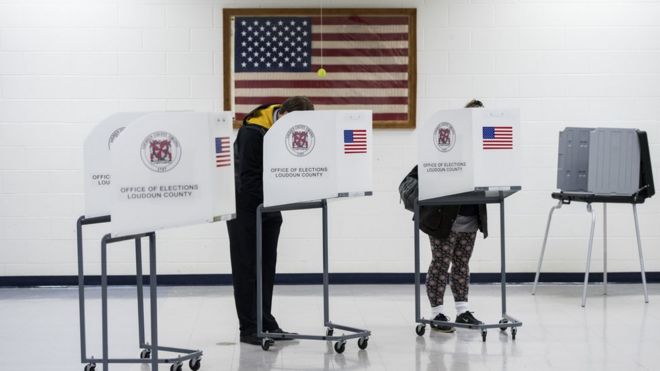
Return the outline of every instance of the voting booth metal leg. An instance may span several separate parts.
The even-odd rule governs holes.
[[[330,321],[329,306],[329,261],[328,242],[327,203],[324,199],[322,210],[322,244],[323,266],[323,300],[324,326],[328,329],[332,329],[332,325]]]
[[[85,292],[84,271],[83,248],[83,242],[82,227],[85,222],[85,217],[81,216],[77,221],[76,229],[77,231],[77,244],[78,266],[78,284],[79,306],[79,323],[80,339],[81,363],[87,363],[88,359],[86,353],[86,332],[85,309]]]
[[[608,283],[607,260],[607,203],[604,203],[603,206],[603,295],[607,295]]]
[[[502,318],[498,324],[501,331],[505,331],[509,327],[511,327],[512,339],[515,340],[517,332],[517,327],[521,327],[522,323],[508,314],[507,307],[507,298],[506,287],[507,283],[506,272],[506,243],[505,213],[504,194],[501,190],[499,193],[500,201],[499,203],[500,207],[500,238],[501,260],[501,288]],[[485,341],[485,333],[483,328],[482,330],[482,336]],[[510,324],[513,326],[501,326],[501,324]]]
[[[640,263],[640,267],[642,283],[643,289],[644,299],[647,304],[649,302],[646,281],[643,253],[642,250],[641,238],[640,234],[636,204],[633,204],[633,212],[635,224],[636,235],[638,251]]]
[[[157,307],[156,237],[154,232],[116,238],[112,238],[109,234],[105,235],[101,242],[101,285],[102,329],[102,358],[88,357],[86,351],[85,283],[84,276],[82,226],[91,224],[106,223],[110,221],[110,217],[87,218],[83,216],[78,219],[77,226],[79,302],[81,349],[81,363],[86,364],[84,371],[95,371],[97,363],[103,365],[103,370],[108,371],[110,363],[121,364],[137,363],[144,364],[150,364],[152,371],[156,371],[160,363],[171,364],[172,371],[179,371],[183,363],[188,360],[190,368],[197,371],[201,366],[202,351],[160,346],[158,342]],[[142,350],[140,358],[130,359],[110,358],[109,354],[108,295],[107,249],[109,244],[134,239],[136,252],[136,280],[138,304],[138,319],[139,343]],[[145,343],[143,276],[142,270],[141,241],[145,237],[149,238],[150,272],[150,318],[151,344]],[[179,353],[184,355],[173,358],[161,359],[158,351]]]
[[[151,323],[150,327],[151,333],[151,359],[152,371],[157,371],[158,367],[159,355],[158,326],[157,315],[157,283],[155,233],[150,233],[149,236],[150,270],[150,305],[151,313],[150,317]]]
[[[417,324],[416,331],[419,336],[423,335],[425,331],[425,322],[421,315],[421,278],[420,259],[421,261],[420,252],[420,238],[419,231],[420,223],[419,219],[420,214],[419,209],[419,205],[417,201],[415,201],[414,206],[414,264],[415,270],[414,274],[415,288],[415,317]]]
[[[594,236],[596,220],[596,215],[593,211],[592,206],[589,202],[587,205],[587,211],[591,214],[592,220],[591,224],[589,241],[588,245],[586,266],[585,271],[585,275],[584,279],[582,301],[581,306],[585,308],[590,269],[591,257],[593,245]]]
[[[358,347],[366,350],[371,331],[333,323],[330,319],[329,304],[329,260],[327,199],[318,202],[300,203],[266,208],[262,205],[257,206],[256,229],[257,237],[256,255],[257,317],[257,336],[262,339],[262,349],[267,350],[274,344],[274,340],[281,339],[293,339],[335,341],[334,350],[338,353],[344,353],[346,341],[352,339],[358,339]],[[309,335],[289,333],[273,333],[265,332],[263,328],[263,274],[262,270],[263,262],[263,227],[262,214],[266,212],[296,210],[313,209],[322,208],[323,272],[323,305],[324,325],[326,329],[326,335]],[[348,334],[334,336],[334,329],[350,332]]]
[[[146,358],[147,354],[151,352],[144,348],[147,346],[145,339],[144,312],[143,278],[142,265],[142,258],[141,239],[135,239],[136,257],[136,283],[137,293],[138,315],[138,332],[139,346],[143,349],[142,358]]]
[[[560,200],[557,205],[553,206],[550,210],[547,223],[544,237],[541,251],[536,272],[532,290],[532,295],[535,295],[539,279],[545,252],[546,250],[547,242],[551,223],[554,211],[560,209],[563,204]]]
[[[83,243],[83,226],[87,225],[107,223],[111,221],[110,216],[104,216],[87,218],[84,216],[80,216],[77,221],[76,225],[77,237],[78,277],[79,314],[80,339],[81,363],[86,364],[85,369],[87,371],[91,371],[94,369],[96,360],[92,357],[87,357],[86,340],[86,318],[85,295],[85,281],[84,266]]]
[[[507,314],[506,299],[506,258],[505,253],[506,249],[505,234],[505,220],[504,203],[504,199],[501,195],[500,202],[500,239],[501,261],[501,295],[502,317],[506,318]]]
[[[592,252],[596,221],[596,215],[592,208],[592,204],[587,201],[587,211],[591,215],[592,219],[590,227],[590,235],[588,244],[586,265],[581,306],[586,307],[586,298],[589,280],[591,257]],[[608,233],[607,210],[607,202],[603,202],[603,295],[607,295],[608,291],[608,269],[607,265],[608,255]],[[639,258],[640,262],[640,268],[643,292],[645,302],[648,303],[648,295],[640,233],[639,228],[638,216],[636,204],[632,204]],[[535,294],[538,283],[548,237],[550,225],[554,211],[562,206],[564,203],[561,199],[559,203],[551,208],[549,215],[542,247],[534,282],[531,295]]]
[[[426,325],[446,325],[454,327],[481,331],[482,341],[486,342],[487,332],[488,329],[499,328],[502,332],[511,327],[512,340],[516,340],[517,328],[522,326],[522,322],[507,314],[506,289],[506,259],[505,252],[506,248],[505,233],[505,223],[504,194],[501,190],[499,194],[500,218],[500,239],[501,261],[501,316],[501,320],[497,323],[475,325],[459,323],[447,321],[437,321],[433,319],[426,319],[421,316],[421,282],[419,228],[419,205],[415,201],[414,210],[414,260],[415,270],[414,274],[415,282],[415,316],[417,324],[415,330],[418,336],[424,336]]]

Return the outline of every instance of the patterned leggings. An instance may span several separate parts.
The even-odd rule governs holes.
[[[441,239],[430,237],[432,252],[432,260],[427,274],[426,283],[427,294],[431,305],[433,307],[443,304],[444,292],[449,281],[455,302],[463,302],[467,301],[469,286],[469,262],[473,249],[476,236],[476,232],[471,233],[455,232],[452,231],[447,238]],[[448,272],[451,264],[451,272]]]

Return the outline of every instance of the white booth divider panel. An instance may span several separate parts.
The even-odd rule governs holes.
[[[85,140],[83,147],[84,163],[83,167],[84,177],[85,205],[85,217],[89,218],[110,215],[111,201],[110,193],[111,175],[111,148],[119,135],[129,123],[141,116],[147,114],[146,112],[126,112],[114,114],[99,123],[89,134]]]
[[[267,133],[264,139],[264,167],[263,171],[264,189],[264,206],[268,207],[337,197],[341,194],[371,191],[372,185],[371,138],[372,116],[371,111],[297,111],[288,114],[278,120]]]
[[[472,190],[474,186],[474,178],[472,170],[473,165],[471,112],[467,110],[438,111],[418,129],[418,173],[419,199],[423,200]]]
[[[356,195],[360,196],[373,190],[373,160],[372,127],[372,111],[366,110],[354,111],[336,111],[336,122],[338,135],[337,146],[338,167],[339,171],[338,178],[338,190],[340,194]]]
[[[518,186],[522,183],[520,170],[522,163],[519,151],[521,140],[518,110],[464,109],[435,112],[418,130],[418,155],[419,199],[423,200],[472,191],[483,188],[495,189]]]
[[[503,110],[481,109],[473,109],[473,130],[478,131],[475,135],[473,145],[475,166],[474,171],[475,187],[495,189],[522,185],[522,162],[520,117],[519,110],[515,109]]]
[[[289,113],[277,121],[264,137],[264,152],[263,176],[264,186],[264,206],[274,206],[336,197],[337,158],[335,154],[336,148],[335,112],[296,111]]]
[[[142,116],[130,124],[115,143],[112,154],[112,219],[111,228],[113,236],[128,235],[172,227],[229,219],[235,215],[235,204],[233,158],[231,134],[232,113],[159,112]]]
[[[236,217],[235,188],[234,154],[233,149],[233,120],[234,116],[232,112],[217,113],[209,114],[209,134],[212,139],[211,148],[211,155],[214,159],[211,171],[213,196],[212,213],[212,221],[230,220]]]

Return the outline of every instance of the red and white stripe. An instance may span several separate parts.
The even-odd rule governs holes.
[[[234,73],[233,108],[236,114],[236,119],[240,120],[257,105],[268,103],[280,103],[290,96],[301,95],[309,97],[317,109],[372,109],[374,121],[408,121],[408,63],[409,58],[408,43],[408,16],[324,16],[322,27],[320,18],[312,16],[312,72],[246,72]],[[319,78],[315,72],[323,66],[327,72],[326,78]]]
[[[513,128],[510,126],[498,126],[494,128],[494,139],[483,139],[483,149],[513,149]]]
[[[220,154],[216,155],[216,165],[217,167],[228,166],[231,164],[231,159],[229,154]]]

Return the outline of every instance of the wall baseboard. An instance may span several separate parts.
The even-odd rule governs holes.
[[[330,273],[330,284],[412,284],[415,276],[411,273]],[[169,275],[158,275],[158,286],[198,286],[231,285],[231,274],[179,274]],[[74,286],[78,284],[78,276],[1,276],[0,281],[0,287]],[[276,283],[282,285],[314,285],[322,283],[322,273],[284,273],[276,275]],[[550,283],[583,283],[584,273],[574,272],[576,273],[541,273],[539,282]],[[610,272],[608,276],[608,281],[614,283],[641,283],[641,277],[639,272]],[[500,273],[473,273],[471,277],[471,282],[477,284],[500,283]],[[507,273],[507,282],[513,284],[533,282],[534,273]],[[108,278],[109,285],[135,285],[135,276],[123,275],[113,275]],[[660,283],[660,272],[646,272],[647,283]],[[100,285],[100,276],[86,276],[85,281],[87,285]],[[602,282],[602,273],[591,273],[589,282]],[[422,283],[426,275],[422,274]],[[144,282],[148,282],[147,276]]]

